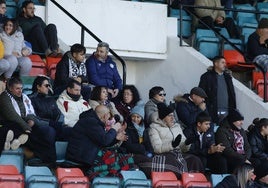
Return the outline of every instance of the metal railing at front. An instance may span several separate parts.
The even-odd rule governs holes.
[[[69,17],[78,25],[81,27],[81,44],[84,45],[85,33],[86,32],[93,38],[98,42],[102,42],[103,41],[99,38],[83,24],[70,13],[65,9],[55,0],[49,0],[57,7]],[[123,85],[127,84],[126,83],[126,64],[124,60],[115,52],[111,49],[109,49],[109,52],[118,60],[119,60],[122,66],[123,72],[122,78],[123,82]]]

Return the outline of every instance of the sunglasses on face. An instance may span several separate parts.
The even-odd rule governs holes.
[[[49,86],[50,88],[50,84],[45,84],[44,86],[48,88]]]
[[[162,96],[166,96],[166,93],[160,93],[157,95]]]

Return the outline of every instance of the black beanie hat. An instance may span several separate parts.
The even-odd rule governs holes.
[[[227,117],[229,122],[232,123],[236,121],[244,120],[244,118],[241,114],[237,109],[231,109],[230,108],[229,113]]]
[[[254,170],[255,176],[256,174],[256,179],[258,180],[266,176],[267,174],[268,176],[268,162],[266,159],[262,164],[258,165]]]
[[[165,105],[167,104],[164,103],[158,103],[157,105],[159,117],[161,120],[163,119],[168,115],[173,112],[173,109]]]
[[[268,19],[266,18],[262,18],[259,22],[258,27],[259,29],[264,28],[268,28]]]

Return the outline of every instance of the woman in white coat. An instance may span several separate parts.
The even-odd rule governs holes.
[[[4,31],[0,34],[1,41],[3,42],[4,46],[4,57],[8,62],[9,63],[4,66],[6,67],[0,67],[4,69],[5,69],[4,76],[7,79],[11,77],[15,70],[19,67],[20,76],[28,76],[32,66],[32,63],[29,57],[28,57],[31,53],[32,52],[31,48],[27,47],[24,42],[24,38],[23,33],[17,30],[18,26],[18,25],[15,19],[9,19],[4,23],[3,27]]]

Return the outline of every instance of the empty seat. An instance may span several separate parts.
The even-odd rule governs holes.
[[[264,79],[263,74],[262,72],[253,70],[252,73],[252,83],[253,89],[256,88],[257,82],[259,80],[263,80]],[[268,73],[266,73],[267,77],[268,79]]]
[[[15,1],[11,0],[7,0],[6,3],[6,16],[9,18],[16,18],[17,16],[17,6]]]
[[[52,80],[55,80],[56,69],[56,65],[58,64],[54,64],[50,65],[50,67],[48,68],[48,72],[49,76]]]
[[[257,93],[260,97],[264,99],[264,79],[259,79],[256,83],[256,87]],[[266,95],[266,99],[268,99],[268,92]],[[268,88],[267,85],[268,87],[268,85],[267,83],[266,88]]]
[[[128,171],[123,171],[122,169],[121,174],[123,178],[123,186],[124,188],[129,187],[149,187],[147,188],[152,187],[151,182],[152,181],[148,180],[143,172],[138,170]]]
[[[213,186],[214,187],[223,180],[226,176],[231,175],[229,174],[211,174],[212,187]]]
[[[31,59],[32,63],[32,68],[29,74],[31,76],[43,75],[47,75],[47,70],[45,62],[43,61],[39,55],[30,55],[29,58]]]
[[[23,175],[19,173],[18,169],[13,165],[0,165],[0,188],[24,188],[24,179]]]
[[[200,173],[182,173],[182,181],[183,185],[185,188],[196,187],[211,187],[211,183],[207,181],[207,179],[204,174]]]
[[[42,166],[37,166],[39,167],[33,166],[25,166],[25,181],[28,188],[56,188],[57,186],[57,180],[48,167]]]
[[[19,149],[15,150],[7,150],[2,151],[2,153],[0,157],[0,164],[3,165],[14,165],[17,169],[20,172],[18,173],[23,173],[24,158],[23,151],[20,147]]]
[[[223,48],[223,50],[231,50],[236,49],[231,45],[232,44],[238,48],[238,49],[242,50],[244,49],[244,45],[242,40],[240,39],[228,39],[230,43],[231,43],[230,45],[229,43],[225,42]]]
[[[226,61],[226,64],[228,68],[232,68],[236,66],[238,66],[239,61],[240,62],[243,62],[244,64],[245,60],[242,54],[241,55],[238,51],[234,50],[224,50],[223,55]]]
[[[23,85],[23,94],[24,92],[27,96],[28,95],[32,93],[32,85],[36,77],[34,76],[21,76],[21,78]]]
[[[46,57],[46,64],[48,69],[51,65],[56,64],[61,60],[61,57]]]
[[[88,179],[79,168],[57,168],[56,171],[56,175],[58,179],[60,187],[65,188],[74,188],[72,187],[81,188],[88,188],[90,183]]]
[[[95,188],[120,188],[120,179],[116,177],[96,177],[93,179],[92,186]]]
[[[219,39],[215,37],[216,38],[208,37],[202,37],[202,38],[198,40],[197,46],[196,49],[206,57],[211,59],[220,54],[220,43]]]
[[[151,175],[152,183],[154,188],[167,187],[182,187],[182,183],[181,181],[177,179],[176,175],[172,172],[152,172]]]

